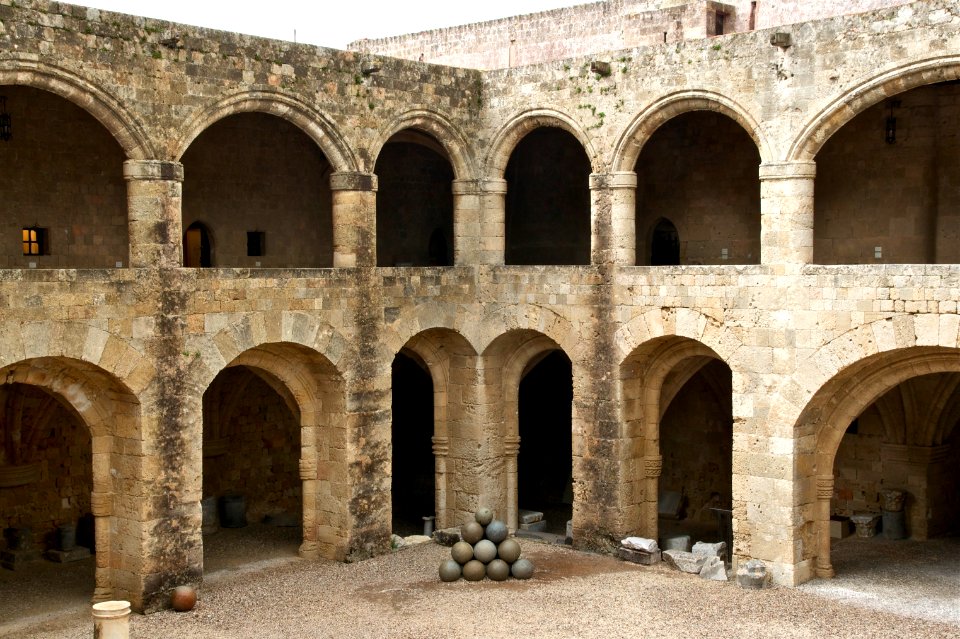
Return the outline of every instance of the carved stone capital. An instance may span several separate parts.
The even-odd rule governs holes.
[[[834,491],[834,479],[833,475],[823,475],[816,478],[817,499],[821,501],[828,501],[832,499]]]
[[[446,457],[449,453],[449,437],[440,437],[434,436],[432,440],[433,447],[432,448],[433,452],[436,457]]]
[[[662,471],[662,456],[650,456],[644,458],[644,473],[646,478],[655,478],[660,476]]]
[[[508,436],[503,439],[504,454],[510,456],[515,456],[519,454],[520,440],[520,436]]]
[[[299,460],[299,469],[300,479],[305,481],[308,480],[316,479],[318,474],[318,464],[316,459],[312,457],[304,457]]]

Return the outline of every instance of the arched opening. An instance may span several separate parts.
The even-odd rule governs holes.
[[[590,161],[580,142],[570,133],[560,128],[542,127],[530,132],[516,145],[507,164],[504,176],[508,183],[505,206],[505,260],[507,264],[524,265],[585,265],[590,263],[591,221],[589,178],[591,171]]]
[[[215,263],[221,267],[309,268],[333,266],[332,198],[329,181],[332,166],[318,146],[297,126],[279,117],[262,113],[251,112],[231,115],[218,121],[197,136],[182,157],[185,179],[183,186],[183,227],[188,229],[200,219],[217,239]]]
[[[956,425],[960,417],[960,373],[936,373],[910,378],[893,387],[860,413],[848,426],[837,450],[834,465],[834,494],[831,506],[831,517],[844,521],[857,514],[868,513],[879,516],[878,531],[888,539],[910,538],[921,540],[944,535],[960,533],[960,451]],[[889,510],[894,504],[884,499],[886,491],[903,492],[904,501],[901,508]],[[835,569],[842,572],[843,561],[833,561]]]
[[[453,206],[452,183],[454,175],[446,149],[430,135],[413,129],[407,129],[392,136],[382,149],[376,163],[375,172],[378,176],[376,232],[377,262],[378,266],[449,266],[453,264]]]
[[[732,401],[732,378],[730,368],[720,360],[699,356],[685,359],[677,364],[665,378],[661,392],[660,449],[663,464],[658,496],[659,533],[661,537],[682,534],[690,535],[693,541],[724,541],[732,545],[731,532],[728,527],[732,513],[732,456],[733,434]]]
[[[520,446],[518,458],[518,485],[519,527],[523,530],[567,536],[567,522],[572,520],[572,417],[573,383],[571,361],[561,349],[542,353],[529,364],[520,382],[518,397],[518,411]],[[542,513],[542,519],[525,514],[532,513]]]
[[[204,544],[204,569],[207,573],[270,557],[296,555],[302,532],[302,485],[298,467],[301,447],[301,418],[299,408],[286,387],[269,372],[252,366],[234,365],[221,371],[203,395],[203,448],[202,501]]]
[[[678,256],[676,264],[757,264],[760,260],[760,189],[759,174],[760,154],[752,138],[738,123],[725,115],[710,111],[693,111],[676,116],[657,129],[643,147],[633,169],[638,175],[636,206],[636,238],[654,237],[665,217],[678,231]],[[653,242],[646,253],[638,251],[638,264],[654,265]]]
[[[675,225],[669,220],[665,218],[660,218],[653,227],[650,243],[650,266],[680,265],[680,244],[679,235]]]
[[[213,266],[212,259],[212,245],[209,231],[203,223],[199,222],[193,222],[186,230],[184,234],[184,266],[190,268],[196,268],[209,267]]]
[[[32,615],[64,608],[86,607],[94,590],[95,552],[94,520],[91,509],[91,494],[93,490],[91,434],[80,415],[60,397],[47,389],[24,383],[5,383],[0,386],[0,524],[5,543],[0,554],[0,591],[9,595],[0,599],[0,618],[13,621],[26,610]],[[10,609],[5,600],[22,598],[37,605]]]
[[[838,130],[816,155],[817,169],[814,226],[814,262],[822,264],[922,263],[960,263],[960,197],[955,186],[960,179],[960,164],[957,160],[957,149],[960,144],[960,122],[952,114],[960,94],[960,81],[955,80],[921,87],[893,96],[866,109]]]
[[[421,534],[424,529],[424,517],[435,516],[435,468],[432,443],[434,431],[434,392],[433,381],[427,366],[414,352],[404,349],[395,356],[392,366],[392,473],[391,484],[392,506],[392,532],[401,536]]]
[[[50,92],[29,86],[0,86],[0,95],[6,96],[6,108],[12,119],[13,138],[5,142],[0,157],[0,186],[5,212],[0,253],[0,268],[112,268],[128,264],[128,239],[127,192],[122,170],[125,154],[117,141],[103,125],[81,107]]]

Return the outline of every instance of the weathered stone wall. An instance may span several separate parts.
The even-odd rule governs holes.
[[[656,496],[664,461],[660,445],[660,411],[691,360],[721,360],[731,370],[732,469],[735,557],[764,559],[778,584],[794,584],[831,573],[828,529],[835,457],[847,425],[883,393],[918,375],[958,372],[960,269],[955,263],[814,265],[817,162],[823,143],[860,114],[893,95],[959,78],[960,12],[950,0],[913,3],[904,13],[885,11],[791,27],[795,45],[781,51],[764,31],[614,52],[609,78],[589,72],[592,56],[487,73],[382,58],[380,71],[364,75],[365,56],[204,30],[47,2],[19,6],[0,0],[0,84],[41,88],[84,107],[110,131],[125,154],[129,267],[117,269],[0,269],[0,371],[8,382],[37,385],[63,398],[91,430],[92,510],[98,524],[96,598],[127,598],[146,611],[165,605],[170,586],[202,579],[203,394],[225,368],[242,365],[267,372],[298,410],[305,556],[356,560],[387,550],[390,530],[391,362],[405,346],[421,357],[433,376],[437,513],[451,526],[485,503],[515,524],[518,450],[517,390],[524,373],[550,351],[564,350],[573,370],[572,441],[574,539],[581,548],[604,548],[627,533],[657,535]],[[303,131],[330,162],[332,268],[182,268],[181,239],[189,207],[191,144],[223,119],[251,111],[283,118]],[[758,149],[759,264],[638,267],[636,171],[647,170],[646,145],[662,126],[690,111],[716,112],[738,124]],[[560,128],[581,144],[589,164],[589,220],[577,242],[590,245],[590,265],[504,266],[505,214],[512,152],[528,133],[543,127]],[[410,128],[442,144],[452,166],[454,267],[377,267],[377,160],[386,141]],[[955,195],[951,182],[925,183],[924,172],[901,171],[900,188],[949,203]],[[745,169],[723,171],[718,161],[697,163],[706,175],[748,187]],[[936,127],[951,136],[951,100]],[[909,117],[931,113],[929,100],[920,100]],[[950,429],[940,424],[935,445],[947,446]],[[214,146],[230,154],[241,132]],[[289,194],[284,212],[312,198]],[[742,137],[735,156],[749,156]],[[549,157],[536,170],[552,171]]]
[[[673,43],[716,35],[716,13],[724,14],[724,34],[769,28],[907,4],[909,0],[847,0],[835,2],[807,2],[796,0],[730,0],[726,2],[662,0],[609,0],[495,20],[384,38],[359,40],[348,45],[348,49],[438,64],[489,70],[532,64],[661,43]]]

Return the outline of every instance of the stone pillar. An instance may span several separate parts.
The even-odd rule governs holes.
[[[506,436],[504,440],[504,455],[506,471],[507,491],[507,507],[506,522],[509,530],[517,530],[519,526],[518,517],[518,459],[520,440],[520,436]]]
[[[507,190],[507,181],[502,179],[484,179],[480,180],[454,180],[453,185],[454,207],[454,265],[504,264],[505,247],[505,198]]]
[[[95,527],[95,587],[92,599],[94,603],[107,601],[113,598],[114,592],[111,577],[111,557],[112,553],[111,522],[113,499],[111,493],[94,491],[91,495],[91,511],[94,517]]]
[[[636,247],[635,226],[637,175],[632,171],[603,174],[591,174],[589,180],[591,195],[591,264],[636,265]]]
[[[376,206],[377,176],[373,174],[354,172],[336,172],[331,175],[330,182],[333,200],[333,267],[338,268],[365,267],[376,266]]]
[[[318,462],[314,442],[315,435],[311,432],[308,436],[307,431],[313,431],[313,428],[304,428],[301,433],[304,440],[310,439],[309,446],[307,441],[302,442],[301,457],[299,461],[299,472],[302,483],[302,511],[303,537],[299,552],[300,556],[307,559],[319,559],[319,548],[317,540],[317,518]]]
[[[658,524],[658,504],[659,478],[662,472],[662,456],[658,455],[647,455],[643,458],[644,478],[644,496],[642,529],[644,534],[655,539],[659,537]]]
[[[123,165],[123,174],[127,184],[129,243],[129,266],[136,268],[175,268],[183,265],[182,197],[183,167],[181,163],[153,160],[126,160]]]
[[[449,452],[449,438],[433,436],[432,441],[435,464],[435,512],[437,529],[442,529],[453,525],[449,520],[447,505],[448,494],[447,459]]]
[[[817,501],[815,514],[817,525],[817,551],[816,576],[822,578],[831,578],[835,575],[830,558],[831,546],[830,527],[831,501],[834,491],[834,475],[821,475],[816,477],[816,485]]]
[[[814,194],[815,162],[798,162],[770,163],[760,165],[761,197],[761,264],[787,264],[796,265],[809,264],[813,262],[814,216]]]

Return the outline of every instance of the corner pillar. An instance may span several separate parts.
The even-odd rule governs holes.
[[[184,177],[183,165],[177,162],[150,160],[126,160],[123,165],[123,174],[127,184],[127,196],[129,239],[129,266],[136,268],[175,268],[183,265],[182,221],[182,184]]]
[[[595,265],[608,264],[627,266],[636,264],[636,247],[635,226],[637,175],[633,170],[603,174],[591,174],[589,180],[591,195],[591,263]]]
[[[814,162],[804,161],[800,162],[767,163],[760,166],[759,174],[761,185],[761,264],[801,265],[812,263],[814,243],[814,186],[816,167]]]
[[[330,176],[333,204],[333,267],[338,268],[367,267],[376,266],[376,195],[378,184],[377,176],[373,174],[354,172],[335,172]]]

